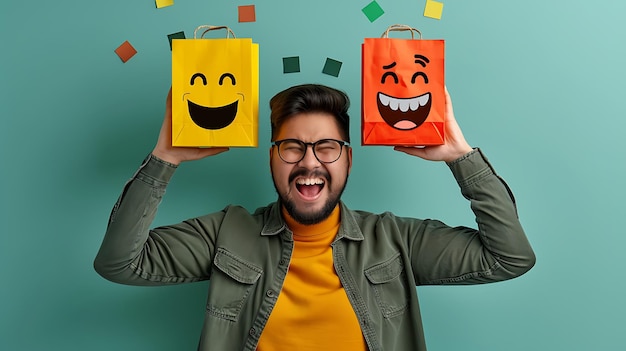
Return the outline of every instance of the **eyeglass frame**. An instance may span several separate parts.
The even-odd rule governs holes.
[[[290,164],[294,164],[298,163],[304,159],[308,150],[308,146],[311,146],[312,151],[315,157],[320,163],[325,164],[330,164],[335,162],[341,158],[343,151],[343,146],[350,147],[350,143],[345,141],[329,138],[321,139],[314,142],[305,142],[301,140],[292,138],[273,141],[272,145],[277,147],[277,152],[281,160],[286,163]],[[334,161],[327,162],[320,160],[315,151],[315,146],[322,142],[326,141],[332,141],[337,142],[340,146],[340,151],[338,156]],[[280,144],[288,141],[297,142],[305,146],[304,151],[300,159],[294,162],[290,162],[285,160],[282,156],[280,152]]]

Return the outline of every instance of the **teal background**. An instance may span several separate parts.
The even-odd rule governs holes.
[[[177,0],[174,6],[157,10],[152,0],[118,1],[4,1],[0,12],[2,40],[0,75],[2,122],[0,129],[1,176],[0,189],[0,350],[194,350],[202,324],[207,283],[155,288],[121,286],[105,281],[93,271],[92,262],[101,241],[111,209],[124,184],[156,142],[170,79],[170,50],[166,35],[183,30],[189,38],[198,24],[228,24],[239,37],[250,37],[260,45],[260,146],[256,149],[235,149],[226,154],[181,166],[169,188],[154,225],[166,224],[218,210],[228,203],[238,203],[251,210],[276,199],[268,168],[269,129],[267,100],[276,92],[294,84],[313,82],[331,85],[347,91],[352,98],[354,167],[344,199],[352,208],[442,219],[452,225],[474,225],[474,218],[445,165],[413,158],[384,147],[358,146],[360,126],[360,45],[365,37],[378,37],[391,23],[409,24],[423,31],[425,38],[447,40],[447,80],[458,120],[470,144],[481,147],[516,194],[521,218],[538,257],[536,268],[517,280],[483,286],[419,288],[429,350],[622,350],[626,344],[625,213],[626,146],[624,106],[626,63],[626,1],[446,0],[441,21],[422,17],[425,1],[378,0],[386,13],[372,24],[360,10],[370,1],[275,1]],[[124,65],[112,50],[128,39],[139,53]],[[256,4],[256,23],[237,23],[237,5]],[[282,74],[282,57],[300,56],[301,73]],[[321,73],[327,56],[343,63],[338,78]]]

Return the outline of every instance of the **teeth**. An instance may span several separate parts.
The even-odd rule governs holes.
[[[311,179],[312,178],[302,179],[302,178],[296,180],[296,184],[301,185],[311,185],[320,184],[318,185],[324,184],[324,181],[323,180],[319,178]]]
[[[384,106],[388,106],[391,98],[388,96],[381,93],[379,93],[379,99],[380,101]]]
[[[404,112],[405,112],[409,109],[410,105],[410,103],[405,101],[402,101],[399,106],[401,111]]]
[[[427,104],[429,100],[430,95],[429,94],[425,94],[417,98],[420,106],[423,106]]]
[[[396,109],[397,111],[400,101],[397,99],[391,99],[389,105],[390,108],[395,111]]]
[[[429,101],[430,97],[430,92],[417,97],[409,98],[397,98],[393,97],[380,93],[379,93],[378,97],[381,104],[385,106],[389,106],[392,110],[397,111],[398,109],[402,112],[407,112],[408,110],[415,111],[421,106],[425,106]]]

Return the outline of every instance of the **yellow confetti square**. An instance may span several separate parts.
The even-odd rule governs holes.
[[[441,2],[429,0],[427,0],[426,5],[424,11],[424,16],[427,17],[436,19],[440,20],[442,15],[443,7],[444,4]]]
[[[155,0],[155,3],[157,8],[161,8],[170,6],[174,5],[174,0]]]

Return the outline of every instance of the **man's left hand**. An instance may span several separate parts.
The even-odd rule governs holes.
[[[394,150],[406,153],[410,155],[416,156],[426,160],[451,162],[472,151],[472,147],[466,141],[459,126],[456,121],[454,114],[450,96],[446,88],[445,90],[446,104],[445,129],[444,144],[440,145],[421,147],[409,147],[395,146]]]

